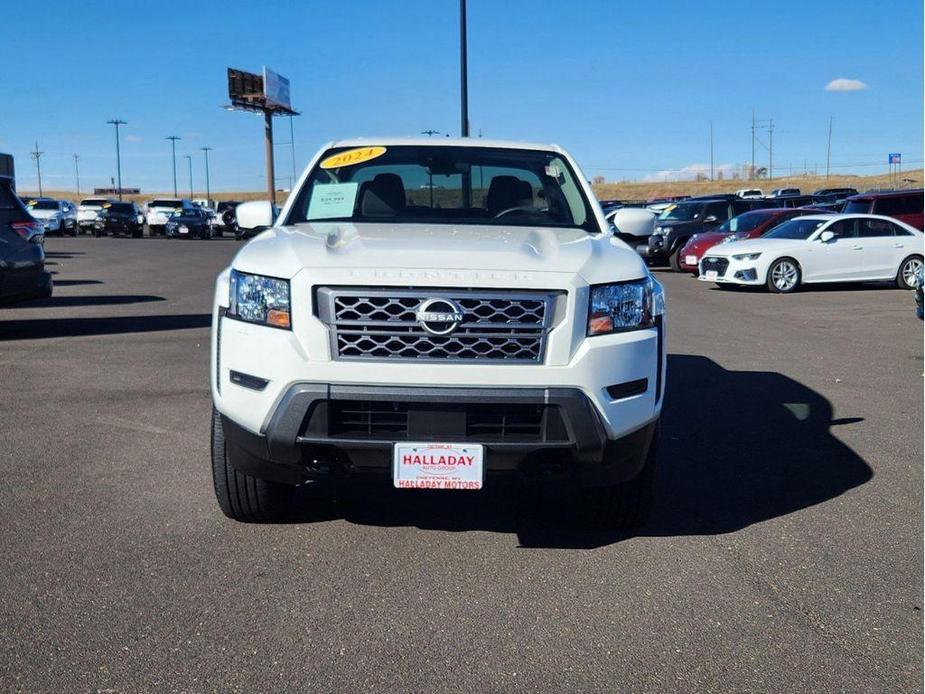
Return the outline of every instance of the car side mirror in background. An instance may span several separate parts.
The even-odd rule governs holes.
[[[820,234],[820,239],[823,243],[827,243],[831,241],[835,238],[835,234],[832,231],[826,230]]]
[[[712,215],[705,217],[703,220],[704,223],[714,223],[717,221],[717,217],[713,215]]]
[[[274,206],[268,201],[252,201],[239,204],[235,212],[238,226],[242,229],[246,229],[251,230],[271,227],[275,221]]]

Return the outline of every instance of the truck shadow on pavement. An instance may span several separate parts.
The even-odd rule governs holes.
[[[90,306],[119,305],[165,301],[164,297],[152,295],[77,295],[73,296],[53,296],[49,298],[32,300],[3,306],[8,309],[18,309]]]
[[[831,426],[859,423],[862,418],[833,419],[833,407],[822,395],[780,373],[726,370],[707,357],[692,355],[669,355],[669,385],[662,419],[655,507],[648,525],[633,533],[589,529],[574,522],[568,497],[550,489],[518,490],[498,487],[478,494],[412,493],[378,489],[373,493],[357,492],[298,520],[307,521],[341,517],[350,522],[380,526],[415,526],[421,529],[451,531],[480,530],[517,534],[521,547],[544,548],[598,548],[635,536],[710,535],[728,533],[830,500],[870,480],[874,473],[864,461],[830,432]]]
[[[198,314],[149,315],[145,316],[66,318],[55,318],[11,320],[0,319],[0,342],[7,340],[21,340],[98,335],[111,335],[129,333],[141,333],[210,327],[212,316],[208,313]]]

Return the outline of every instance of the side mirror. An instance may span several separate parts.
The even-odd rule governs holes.
[[[709,215],[703,219],[704,224],[705,223],[713,223],[717,222],[717,217],[713,215]]]
[[[829,230],[825,230],[820,234],[820,239],[823,243],[827,243],[831,241],[835,238],[835,234]]]
[[[252,201],[239,204],[235,211],[238,226],[242,229],[247,229],[251,230],[267,228],[272,226],[275,220],[274,207],[269,201]]]

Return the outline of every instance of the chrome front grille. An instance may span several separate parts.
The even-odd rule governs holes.
[[[337,359],[395,359],[418,360],[491,361],[538,363],[543,361],[546,338],[553,322],[556,294],[518,291],[444,290],[381,288],[321,287],[317,289],[318,316],[330,329],[332,353]],[[459,321],[440,323],[419,320],[419,312],[425,311],[432,299],[441,307],[453,306]],[[434,334],[435,327],[445,334]]]

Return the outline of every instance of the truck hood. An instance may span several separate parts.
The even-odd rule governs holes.
[[[582,229],[489,225],[363,224],[315,222],[272,228],[257,236],[239,251],[231,266],[241,271],[290,278],[304,268],[367,268],[547,272],[579,274],[589,283],[643,278],[647,271],[641,258],[620,241],[609,235],[590,234]]]

